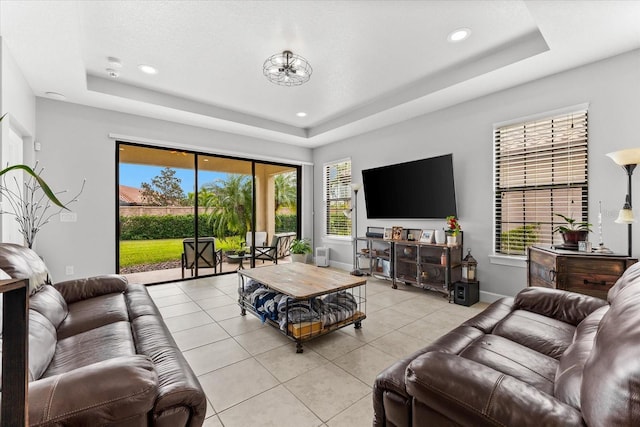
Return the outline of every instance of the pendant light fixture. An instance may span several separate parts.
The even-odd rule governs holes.
[[[288,50],[286,50],[281,53],[273,55],[266,60],[263,65],[263,73],[268,80],[275,84],[283,86],[297,86],[308,82],[313,71],[308,61],[299,55],[295,54]]]

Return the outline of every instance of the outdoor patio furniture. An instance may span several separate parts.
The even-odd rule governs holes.
[[[250,248],[253,246],[262,246],[260,247],[266,246],[267,240],[267,232],[265,231],[256,231],[255,234],[255,244],[252,244],[252,232],[250,231],[246,233],[245,246],[249,247]]]
[[[202,237],[197,239],[197,251],[196,248],[196,242],[194,238],[187,238],[183,240],[183,251],[181,259],[182,274],[182,278],[185,278],[185,269],[191,270],[191,277],[193,277],[196,264],[198,268],[213,268],[216,274],[218,265],[222,263],[222,250],[215,250],[215,237]]]
[[[270,246],[255,246],[255,259],[264,261],[266,260],[273,261],[276,265],[278,259],[288,256],[290,253],[290,248],[292,240],[296,237],[296,232],[289,232],[287,233],[278,233],[273,236]]]

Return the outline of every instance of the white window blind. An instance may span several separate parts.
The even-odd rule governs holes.
[[[588,180],[587,171],[588,151],[587,110],[499,127],[494,130],[495,192],[495,253],[521,255],[526,253],[526,248],[534,244],[562,244],[561,236],[552,232],[553,228],[565,222],[556,213],[575,218],[579,222],[588,220]]]
[[[326,218],[325,229],[327,235],[342,236],[351,236],[351,219],[345,215],[345,211],[349,210],[351,206],[351,160],[342,160],[341,161],[324,164],[324,183],[325,207]]]

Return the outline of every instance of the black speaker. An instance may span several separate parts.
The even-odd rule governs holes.
[[[456,282],[454,288],[454,302],[459,305],[470,306],[478,302],[479,300],[479,282],[468,283],[464,282]]]

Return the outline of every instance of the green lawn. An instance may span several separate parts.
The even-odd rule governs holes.
[[[182,239],[163,239],[159,240],[146,240],[124,241],[120,241],[120,267],[127,267],[135,265],[158,263],[168,261],[180,261],[183,248]]]

